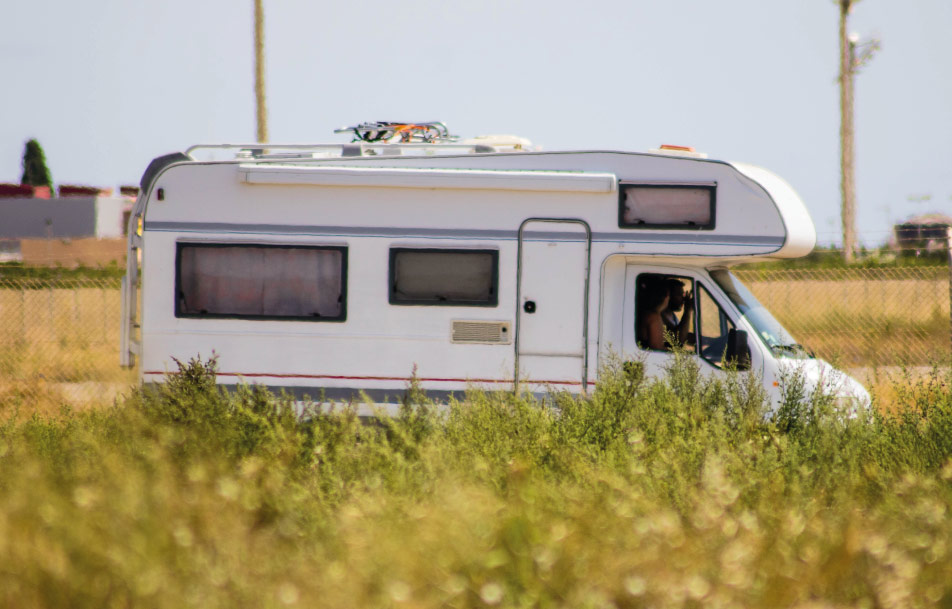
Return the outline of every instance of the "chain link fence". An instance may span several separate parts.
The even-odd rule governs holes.
[[[892,268],[787,269],[779,270],[734,270],[735,274],[797,339],[820,357],[837,363],[844,367],[905,365],[922,366],[938,362],[947,364],[950,353],[950,271],[946,266],[923,267],[912,266]]]
[[[120,282],[119,278],[99,279],[0,279],[0,405],[28,405],[31,413],[39,402],[52,410],[63,404],[80,404],[111,399],[134,382],[135,374],[118,366],[118,353],[120,306]]]
[[[738,270],[734,272],[790,332],[819,356],[847,367],[926,365],[936,361],[947,362],[950,354],[949,268],[943,266],[874,269],[772,270]],[[120,279],[0,279],[0,405],[24,402],[34,410],[37,402],[47,402],[52,409],[64,403],[78,404],[111,399],[135,382],[135,373],[118,367],[118,352],[120,309]]]

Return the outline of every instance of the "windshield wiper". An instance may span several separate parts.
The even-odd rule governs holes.
[[[816,357],[814,353],[802,344],[794,343],[788,344],[780,344],[771,346],[773,350],[777,350],[798,353],[802,352],[812,358]]]

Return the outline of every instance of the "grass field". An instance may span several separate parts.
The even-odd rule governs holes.
[[[952,601],[952,376],[931,376],[901,395],[904,405],[896,414],[845,417],[823,398],[788,399],[776,415],[764,419],[760,386],[739,376],[710,384],[686,358],[662,380],[645,380],[634,370],[607,369],[595,394],[586,400],[560,396],[558,412],[525,398],[474,393],[439,414],[415,391],[399,417],[367,426],[346,410],[298,422],[287,405],[251,388],[229,396],[216,390],[212,369],[194,361],[158,392],[138,392],[115,406],[0,423],[0,606],[21,608],[154,607],[618,608],[667,607],[808,608],[949,607]]]

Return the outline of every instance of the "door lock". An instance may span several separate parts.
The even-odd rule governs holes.
[[[536,311],[536,305],[535,301],[529,300],[524,303],[523,309],[526,313],[531,314]]]

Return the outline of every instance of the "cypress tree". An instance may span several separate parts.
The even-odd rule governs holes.
[[[51,190],[53,186],[49,170],[47,168],[44,151],[39,143],[36,139],[31,139],[26,142],[22,161],[23,173],[20,184],[36,186],[48,186]]]

